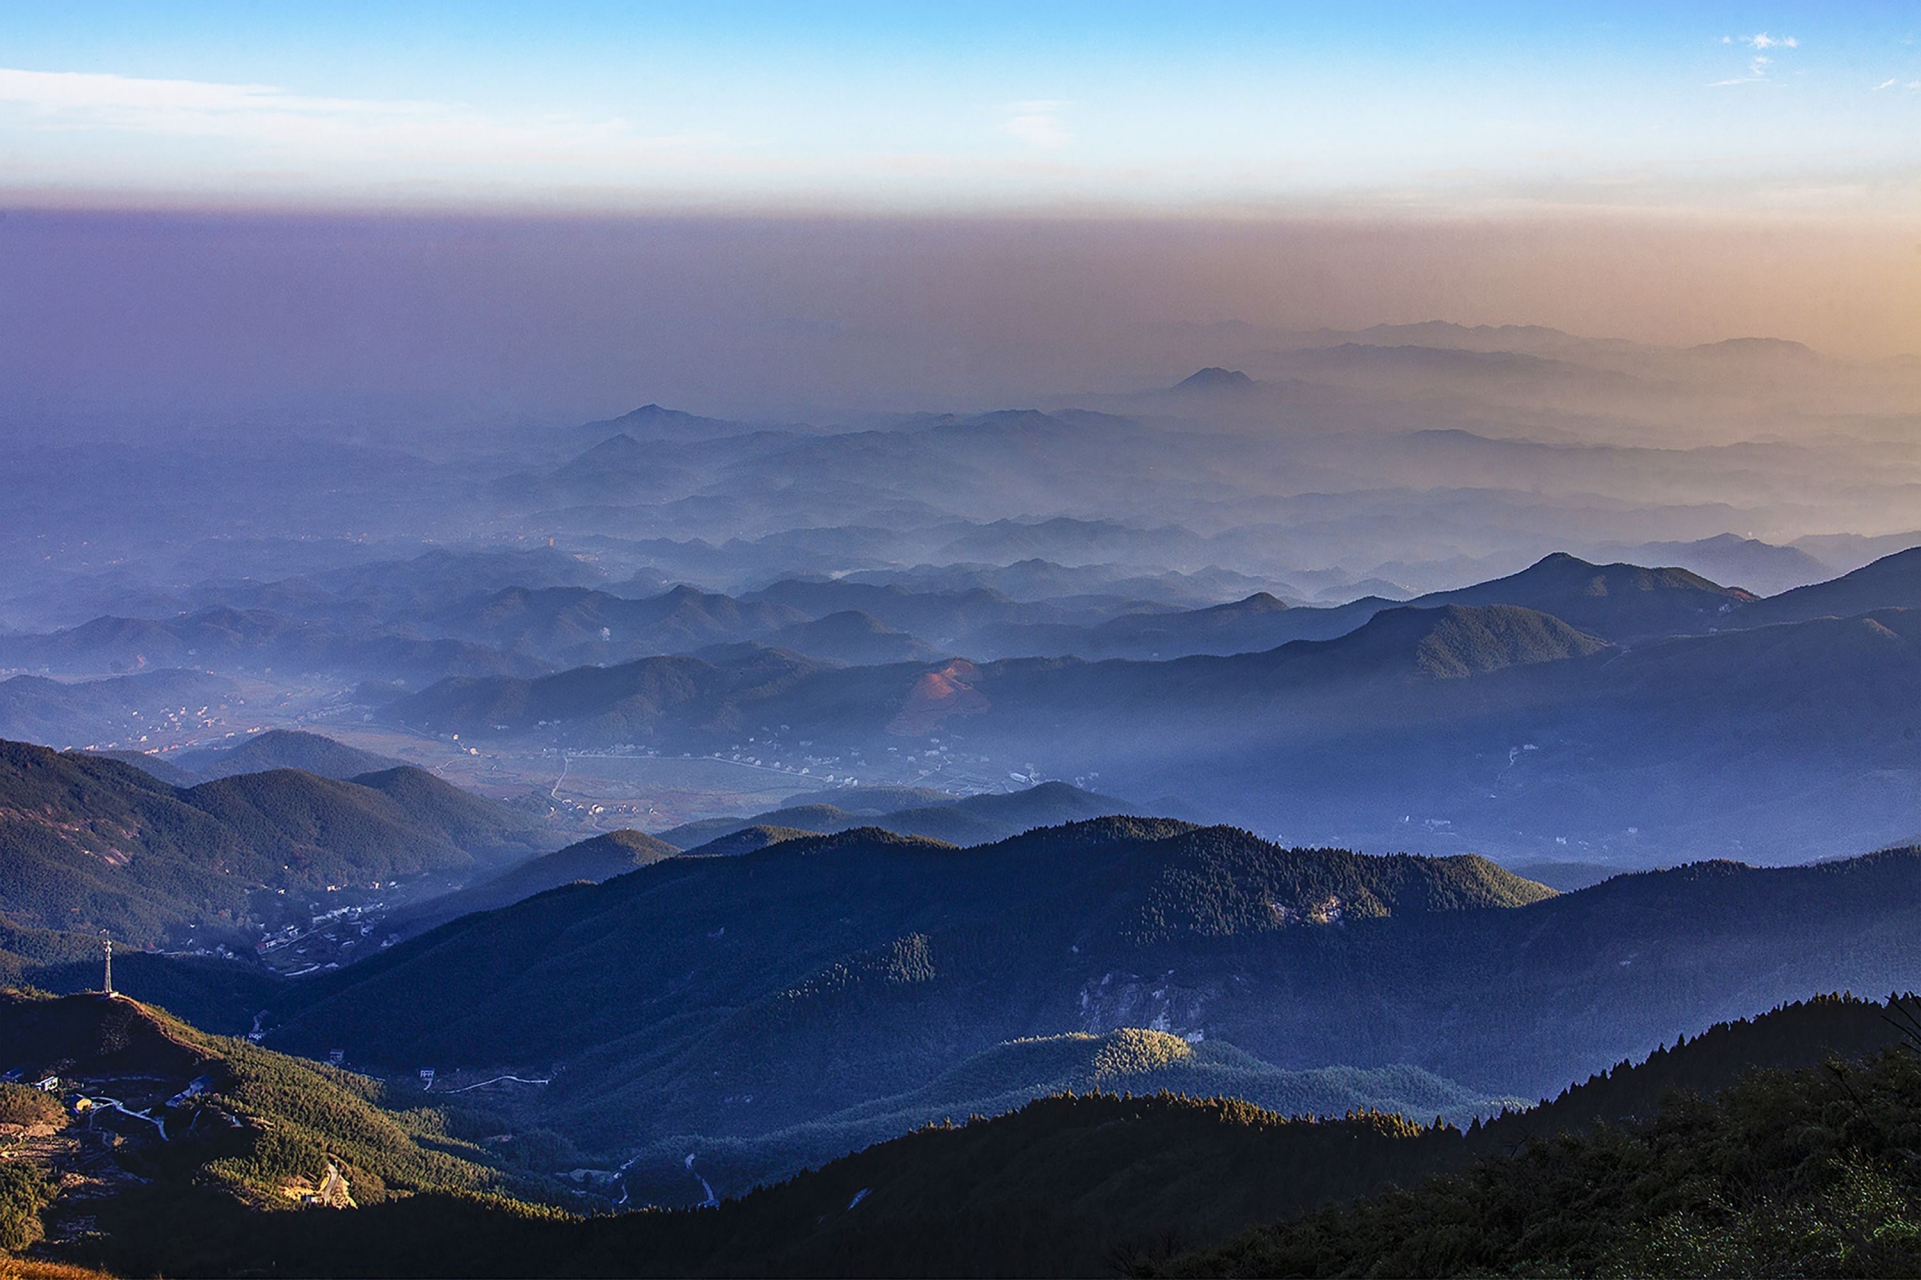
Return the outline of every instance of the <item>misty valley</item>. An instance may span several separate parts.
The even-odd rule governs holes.
[[[1900,1274],[1920,1258],[1910,1137],[1920,1118],[1921,789],[1921,366],[1758,338],[1679,346],[1437,322],[1339,330],[1164,324],[1151,335],[1164,378],[993,408],[741,419],[652,404],[600,421],[81,435],[12,447],[0,577],[0,1244],[34,1275],[705,1275]]]

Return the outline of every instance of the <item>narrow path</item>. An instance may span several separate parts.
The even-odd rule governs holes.
[[[705,1198],[697,1207],[702,1208],[709,1208],[718,1207],[719,1201],[707,1179],[694,1169],[696,1154],[691,1152],[685,1157],[684,1165],[685,1169],[696,1177],[702,1187]]]
[[[446,1093],[456,1093],[468,1091],[503,1081],[511,1081],[531,1085],[546,1085],[552,1083],[551,1079],[529,1079],[510,1074],[504,1074],[490,1079],[454,1089],[442,1091]]]
[[[123,1105],[119,1100],[103,1096],[102,1097],[86,1099],[95,1106],[111,1108],[131,1117],[141,1119],[155,1125],[163,1141],[170,1141],[164,1125],[164,1121],[144,1111],[134,1111]]]
[[[629,1197],[628,1189],[625,1179],[625,1175],[642,1157],[638,1154],[619,1166],[617,1173],[621,1181],[621,1194],[619,1199],[616,1203],[616,1207],[627,1204]]]

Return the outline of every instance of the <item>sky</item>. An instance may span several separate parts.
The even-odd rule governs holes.
[[[465,209],[1256,214],[1373,205],[1441,215],[1574,207],[1858,214],[1910,212],[1921,189],[1921,4],[1071,4],[93,3],[0,5],[0,155],[11,200],[36,204]]]
[[[527,414],[614,413],[651,399],[729,412],[977,405],[1175,374],[1142,337],[1169,323],[1358,327],[1387,320],[1549,324],[1577,332],[1683,344],[1758,334],[1796,339],[1853,359],[1921,349],[1921,4],[1168,4],[0,3],[0,426],[31,431],[42,416],[239,415],[269,404],[428,403]]]

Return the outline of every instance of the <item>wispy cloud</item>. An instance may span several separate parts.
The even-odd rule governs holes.
[[[1723,36],[1722,44],[1744,44],[1758,51],[1776,47],[1789,48],[1798,48],[1799,43],[1797,38],[1791,36],[1783,37],[1774,37],[1764,31],[1753,35],[1737,36]]]
[[[1068,104],[1059,100],[1030,100],[1013,104],[1014,114],[1002,122],[1002,131],[1038,149],[1049,150],[1060,148],[1073,141],[1073,135],[1066,127],[1058,113]]]
[[[1895,88],[1899,88],[1911,91],[1921,91],[1921,80],[1902,81],[1897,78],[1890,78],[1872,87],[1877,92]]]
[[[505,120],[462,105],[427,101],[342,98],[301,95],[271,85],[131,77],[100,73],[48,72],[0,68],[0,104],[24,109],[29,119],[56,130],[85,128],[180,137],[198,137],[315,149],[347,148],[391,154],[500,159],[590,153],[626,158],[719,141],[716,137],[646,134],[620,119],[590,120],[560,114]]]
[[[1743,45],[1754,51],[1749,61],[1747,74],[1711,82],[1707,87],[1722,87],[1766,81],[1774,59],[1764,51],[1770,49],[1795,49],[1799,47],[1799,40],[1793,36],[1775,37],[1765,31],[1750,35],[1722,36],[1722,45]]]

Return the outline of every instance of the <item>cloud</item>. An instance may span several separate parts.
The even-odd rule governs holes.
[[[299,95],[272,85],[132,77],[100,73],[48,72],[0,68],[0,104],[24,109],[29,119],[53,129],[95,128],[121,132],[221,139],[307,149],[343,149],[399,155],[501,159],[550,157],[554,152],[628,158],[718,141],[716,137],[647,136],[620,120],[589,120],[559,115],[504,120],[461,105],[426,101],[361,99]]]
[[[1002,122],[1002,131],[1038,149],[1051,150],[1065,146],[1073,140],[1073,134],[1067,130],[1059,115],[1059,110],[1067,105],[1063,100],[1030,100],[1013,104],[1014,114]]]
[[[1749,62],[1747,74],[1708,83],[1708,87],[1720,87],[1765,81],[1773,61],[1764,51],[1770,49],[1794,49],[1799,47],[1798,39],[1792,36],[1775,37],[1766,32],[1760,32],[1752,35],[1722,36],[1722,45],[1745,45],[1755,51]]]

